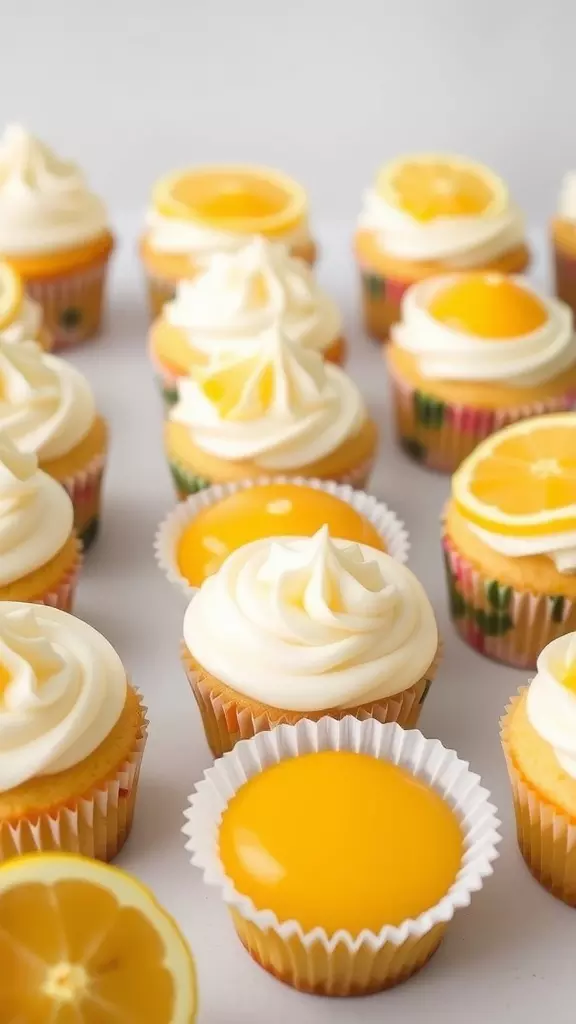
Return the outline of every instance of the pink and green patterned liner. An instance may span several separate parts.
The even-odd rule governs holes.
[[[44,322],[53,339],[52,351],[57,351],[71,347],[94,338],[99,332],[102,319],[110,251],[101,259],[89,266],[50,277],[31,279],[26,280],[26,292],[43,307]]]

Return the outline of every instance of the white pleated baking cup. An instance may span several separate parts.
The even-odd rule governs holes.
[[[195,589],[181,573],[177,563],[177,547],[183,532],[201,511],[240,491],[269,484],[292,484],[309,487],[340,498],[371,523],[385,543],[387,552],[396,560],[403,564],[407,563],[410,547],[409,535],[404,524],[388,506],[375,497],[356,489],[352,485],[301,477],[291,478],[283,476],[265,476],[234,483],[213,485],[198,492],[177,505],[161,523],[156,534],[154,547],[157,563],[170,582],[179,588],[187,598],[191,597]]]
[[[192,863],[203,871],[204,883],[218,888],[234,919],[241,941],[260,964],[293,987],[320,994],[349,995],[378,991],[405,979],[427,961],[439,944],[446,927],[457,909],[469,905],[472,893],[481,889],[484,879],[492,874],[500,836],[496,809],[489,801],[490,795],[464,761],[437,740],[427,740],[418,730],[406,731],[394,723],[382,724],[374,720],[361,721],[349,716],[339,721],[325,717],[316,723],[304,720],[294,726],[283,726],[241,742],[208,769],[190,797],[184,829]],[[464,850],[460,872],[447,894],[434,907],[398,926],[385,925],[378,934],[365,929],[355,937],[342,929],[329,936],[321,926],[306,933],[296,920],[280,921],[272,910],[258,909],[248,897],[238,892],[224,872],[219,855],[219,828],[224,812],[232,797],[250,778],[282,760],[321,750],[347,750],[362,753],[402,766],[442,795],[456,814],[463,832]]]

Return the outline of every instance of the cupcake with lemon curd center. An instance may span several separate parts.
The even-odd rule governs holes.
[[[73,507],[69,496],[61,485],[39,469],[36,455],[19,452],[6,435],[0,433],[0,601],[26,601],[51,605],[68,611],[72,610],[74,593],[81,562],[80,545],[73,527]]]
[[[363,487],[370,474],[377,446],[377,434],[356,384],[338,366],[324,362],[320,355],[292,341],[279,324],[255,338],[236,343],[233,350],[216,353],[205,366],[191,368],[189,377],[179,380],[177,403],[170,409],[165,428],[165,448],[178,493],[183,498],[211,484],[233,482],[273,473],[327,479]]]
[[[233,747],[236,742],[266,728],[327,714],[338,719],[348,714],[414,726],[436,670],[439,654],[438,632],[432,608],[420,583],[406,567],[378,549],[332,539],[324,526],[311,538],[265,538],[235,550],[193,596],[184,619],[183,663],[200,709],[209,745],[216,757]],[[226,622],[226,644],[222,644],[221,623]]]
[[[345,357],[345,342],[342,336],[342,320],[336,304],[320,289],[308,265],[291,255],[285,247],[262,238],[255,238],[237,251],[212,254],[193,280],[179,282],[174,300],[168,302],[151,329],[150,352],[167,404],[176,401],[178,378],[187,374],[192,366],[206,363],[218,351],[233,347],[236,341],[250,340],[279,322],[292,340],[334,362],[343,364]]]
[[[58,850],[81,853],[107,861],[116,855],[128,836],[132,822],[140,764],[146,737],[146,718],[139,696],[128,682],[121,660],[108,642],[88,624],[56,608],[5,601],[0,603],[0,796],[0,860],[35,851]]]
[[[490,270],[503,273],[522,273],[530,262],[525,240],[524,218],[510,198],[505,183],[487,168],[458,156],[418,154],[401,158],[381,169],[375,186],[367,192],[356,235],[355,248],[362,279],[365,325],[370,335],[385,341],[391,326],[398,318],[401,298],[407,287],[422,279],[455,270]]]
[[[107,448],[107,428],[104,420],[97,413],[93,396],[87,380],[65,360],[45,353],[32,341],[15,345],[0,338],[0,431],[4,431],[23,453],[37,455],[41,468],[66,488],[73,502],[75,527],[85,548],[90,544],[98,530],[102,478]]]
[[[76,165],[60,159],[44,144],[17,125],[9,125],[0,141],[0,252],[23,278],[28,294],[42,306],[47,327],[57,347],[83,341],[97,333],[101,319],[107,265],[113,248],[113,240],[103,204],[89,189],[82,173]]]
[[[158,182],[153,191],[151,204],[146,216],[146,229],[141,239],[140,252],[147,275],[152,318],[159,314],[164,303],[173,296],[177,281],[193,277],[208,256],[220,251],[233,251],[242,247],[252,236],[262,236],[285,245],[295,255],[310,263],[315,261],[316,249],[308,223],[308,199],[302,187],[278,171],[265,168],[240,165],[222,165],[194,168],[170,174]]]
[[[398,438],[405,450],[423,464],[440,471],[453,471],[481,440],[511,422],[550,411],[570,410],[576,406],[576,343],[572,312],[565,303],[539,295],[525,279],[490,273],[471,273],[431,278],[411,287],[403,297],[400,322],[391,328],[391,343],[386,350],[386,359],[392,380]]]
[[[501,723],[501,735],[511,783],[516,815],[518,840],[521,852],[530,870],[544,888],[571,906],[576,906],[576,866],[574,858],[573,837],[576,826],[576,633],[572,632],[548,644],[538,658],[536,677],[511,702]]]
[[[50,351],[53,346],[52,336],[45,326],[43,311],[41,305],[25,294],[21,277],[7,261],[0,260],[0,337],[7,341],[18,344],[23,341],[35,340],[46,351]]]
[[[541,650],[554,639],[576,629],[576,412],[534,418],[510,426],[483,442],[453,476],[451,497],[444,516],[443,540],[453,621],[462,638],[481,653],[518,667],[533,667]]]

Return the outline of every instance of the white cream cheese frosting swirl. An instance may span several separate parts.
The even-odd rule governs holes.
[[[442,261],[454,269],[477,267],[495,259],[524,243],[525,227],[523,215],[515,205],[509,202],[501,212],[493,215],[465,215],[443,216],[424,221],[419,220],[388,202],[373,188],[366,192],[358,228],[373,232],[382,252],[398,259],[417,262]]]
[[[366,546],[331,539],[325,526],[312,538],[262,539],[232,552],[215,575],[208,578],[192,598],[184,619],[184,641],[195,660],[213,676],[249,698],[278,708],[303,712],[357,706],[398,693],[419,681],[433,663],[439,643],[434,613],[422,587],[409,570],[384,553]],[[226,623],[226,642],[222,643],[222,623]]]
[[[557,639],[545,647],[537,660],[537,673],[528,690],[526,708],[528,719],[537,733],[551,746],[560,765],[571,777],[576,778],[576,691],[563,684],[569,672],[576,680],[576,633],[571,633]]]
[[[34,341],[15,345],[0,338],[0,427],[23,452],[37,454],[41,463],[66,454],[82,441],[92,427],[96,413],[93,395],[86,379],[65,360],[44,353]]]
[[[500,534],[485,529],[469,523],[469,529],[484,543],[493,550],[510,558],[540,555],[544,555],[550,558],[559,572],[563,574],[569,574],[576,573],[576,531],[568,531],[560,533],[551,532],[537,536],[528,537]]]
[[[153,208],[147,211],[145,222],[150,246],[156,251],[179,254],[188,254],[193,258],[205,258],[217,252],[234,252],[245,245],[248,237],[245,233],[225,231],[203,224],[199,221],[179,219],[165,216]],[[307,221],[302,221],[298,225],[275,236],[279,242],[289,247],[308,244],[311,240],[310,229]]]
[[[511,387],[522,388],[537,387],[555,378],[576,363],[576,342],[572,312],[566,304],[555,298],[538,297],[546,309],[548,316],[543,326],[527,334],[511,338],[487,340],[449,327],[432,316],[428,308],[435,296],[457,280],[457,275],[443,275],[422,281],[408,289],[402,300],[401,321],[391,328],[392,342],[416,358],[420,373],[429,379],[501,383]],[[518,286],[530,291],[530,286],[523,278],[513,278]]]
[[[365,405],[356,384],[338,367],[324,362],[319,354],[296,345],[277,326],[251,342],[239,343],[234,350],[215,355],[206,368],[194,369],[193,376],[179,379],[179,399],[169,412],[169,419],[188,427],[194,445],[219,458],[236,461],[253,460],[261,469],[279,471],[305,467],[338,449],[345,441],[359,432],[367,417]]]
[[[97,749],[117,723],[125,703],[127,687],[126,675],[119,657],[109,643],[88,624],[58,609],[2,601],[0,608],[0,791],[5,792],[39,776],[55,774],[77,765]]]
[[[285,246],[257,237],[233,253],[217,253],[206,261],[205,269],[189,281],[179,283],[175,299],[164,307],[164,316],[169,323],[188,333],[191,348],[210,354],[217,348],[227,348],[237,340],[253,337],[269,328],[279,319],[288,337],[305,347],[323,351],[341,334],[342,324],[337,306],[320,288],[309,265],[291,255]]]
[[[18,315],[12,322],[0,330],[0,338],[11,343],[20,343],[26,341],[38,341],[43,324],[43,310],[39,303],[28,296],[24,296]]]
[[[90,190],[81,171],[75,164],[61,160],[44,144],[18,125],[8,125],[0,141],[0,251],[7,255],[40,254],[74,247],[91,241],[107,230],[107,215],[101,200]]]
[[[25,576],[49,562],[63,547],[71,534],[73,526],[73,506],[68,494],[60,484],[45,473],[39,470],[36,455],[19,452],[6,435],[0,434],[0,586],[4,586]]]

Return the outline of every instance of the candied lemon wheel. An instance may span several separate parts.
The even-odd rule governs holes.
[[[417,154],[400,158],[385,166],[378,176],[377,191],[387,202],[420,221],[425,222],[441,217],[464,216],[494,216],[503,210],[507,202],[507,190],[503,181],[486,167],[457,156],[438,154]]]
[[[9,861],[0,868],[0,1021],[33,1024],[130,1024],[193,1024],[196,1018],[196,983],[192,956],[177,926],[145,887],[126,873],[99,862],[71,855],[36,854]]]
[[[528,419],[504,429],[481,443],[462,464],[453,479],[453,496],[460,510],[467,519],[484,529],[508,535],[535,536],[557,532],[576,530],[576,413],[560,413]]]
[[[21,310],[23,299],[23,288],[22,281],[18,273],[6,262],[0,260],[0,331],[14,321]]]

